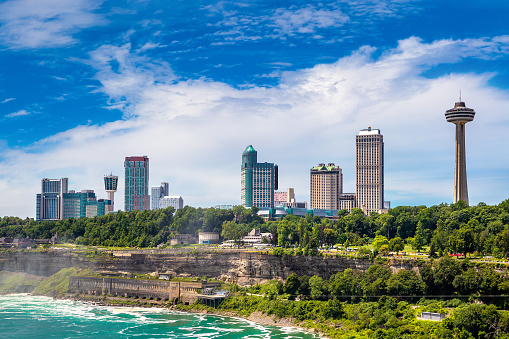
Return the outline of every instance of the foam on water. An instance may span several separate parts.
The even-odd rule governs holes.
[[[198,314],[192,314],[155,308],[137,308],[100,306],[89,303],[64,300],[57,300],[47,297],[33,296],[25,294],[0,295],[0,337],[5,338],[85,338],[169,338],[238,339],[301,338],[305,339],[320,338],[316,335],[304,332],[297,328],[289,327],[280,328],[265,326],[249,321],[238,318]]]

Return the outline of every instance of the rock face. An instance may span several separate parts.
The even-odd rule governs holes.
[[[262,253],[258,253],[238,251],[220,252],[201,251],[182,253],[144,253],[134,252],[88,254],[84,253],[51,251],[45,252],[8,252],[0,252],[0,270],[15,272],[23,272],[40,276],[49,276],[64,268],[74,267],[79,268],[88,268],[96,271],[147,274],[159,274],[166,273],[175,276],[189,276],[200,277],[205,275],[211,278],[223,278],[230,282],[236,282],[241,285],[253,284],[273,279],[285,280],[292,273],[311,276],[316,275],[328,280],[331,275],[349,268],[356,269],[363,271],[367,270],[373,263],[366,259],[323,257],[310,257],[300,256],[280,257]],[[407,262],[398,263],[394,262],[391,268],[396,271],[400,269],[412,269],[415,267]]]

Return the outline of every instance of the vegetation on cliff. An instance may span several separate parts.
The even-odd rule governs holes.
[[[445,257],[426,267],[422,267],[423,275],[403,270],[393,274],[389,269],[381,265],[374,265],[364,272],[349,269],[334,275],[327,281],[317,277],[290,275],[284,283],[274,281],[249,287],[240,287],[234,284],[230,286],[233,296],[225,300],[215,309],[198,304],[188,306],[178,305],[181,310],[206,310],[211,312],[230,313],[245,317],[258,312],[277,318],[289,318],[294,320],[296,325],[318,330],[331,338],[441,338],[509,338],[509,313],[498,309],[507,307],[509,296],[502,294],[507,291],[507,281],[504,276],[489,268],[476,271],[467,264]],[[447,316],[444,320],[437,322],[420,320],[420,311],[441,313]],[[441,296],[430,295],[439,291]]]

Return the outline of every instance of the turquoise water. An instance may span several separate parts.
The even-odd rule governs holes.
[[[241,319],[216,316],[191,314],[160,309],[97,306],[86,303],[20,294],[0,296],[0,338],[150,338],[243,338],[247,339],[262,338],[301,338],[310,339],[319,337],[295,328],[281,328],[264,326]]]

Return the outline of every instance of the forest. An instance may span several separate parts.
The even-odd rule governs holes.
[[[388,214],[372,213],[366,217],[360,209],[353,209],[350,214],[345,210],[339,211],[335,220],[309,216],[301,217],[290,215],[278,220],[265,221],[257,215],[258,208],[244,208],[238,205],[231,210],[185,207],[176,211],[172,208],[145,211],[119,212],[98,217],[38,222],[28,218],[4,217],[0,219],[0,237],[12,237],[49,238],[58,232],[61,241],[86,245],[126,247],[153,247],[167,244],[175,234],[195,234],[202,231],[220,233],[224,240],[234,240],[240,243],[242,237],[254,228],[264,232],[272,233],[272,244],[286,248],[290,247],[300,249],[297,254],[317,253],[312,250],[322,246],[359,246],[374,245],[375,251],[401,251],[401,243],[411,245],[417,252],[429,246],[430,257],[440,257],[447,253],[468,253],[489,254],[499,258],[509,255],[509,199],[492,206],[481,203],[475,206],[468,206],[462,201],[455,204],[442,204],[434,206],[399,206],[389,210]]]

